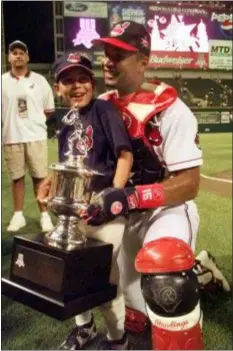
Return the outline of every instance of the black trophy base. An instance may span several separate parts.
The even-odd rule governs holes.
[[[116,295],[117,286],[109,284],[113,246],[98,240],[88,239],[87,242],[77,246],[74,250],[70,251],[50,246],[46,243],[44,234],[34,235],[15,236],[13,248],[10,275],[9,279],[2,278],[2,294],[24,304],[58,320],[63,320],[112,300]]]
[[[78,314],[88,310],[100,305],[115,298],[116,294],[116,286],[110,284],[100,291],[83,296],[76,297],[74,296],[71,297],[64,302],[59,300],[55,297],[52,297],[50,291],[44,292],[44,294],[26,287],[18,284],[6,278],[2,278],[2,282],[1,287],[3,295],[25,305],[45,314],[60,321],[63,321],[72,317]]]

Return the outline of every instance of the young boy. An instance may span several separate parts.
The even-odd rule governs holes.
[[[65,124],[58,137],[59,145],[59,161],[65,161],[69,156],[82,155],[86,157],[86,162],[88,166],[105,174],[104,181],[94,185],[93,190],[97,193],[107,187],[123,188],[128,181],[133,160],[129,138],[123,122],[117,109],[109,102],[93,98],[95,82],[91,64],[88,58],[77,53],[67,53],[56,61],[53,66],[55,73],[55,91],[63,100],[67,107],[78,109],[78,115],[70,111],[63,119]],[[124,230],[125,219],[121,217],[100,227],[91,227],[80,221],[79,228],[85,235],[113,244],[113,254],[110,281],[118,285],[117,297],[112,301],[100,306],[107,328],[107,337],[101,349],[128,349],[128,341],[124,329],[125,309],[123,296],[119,287],[119,277],[117,259]],[[81,349],[97,335],[92,313],[88,311],[76,317],[76,325],[59,349]],[[42,201],[48,194],[51,184],[51,178],[47,177],[40,187],[38,197]],[[112,209],[113,213],[117,211],[117,207]]]

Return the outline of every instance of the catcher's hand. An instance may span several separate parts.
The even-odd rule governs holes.
[[[124,215],[128,214],[129,210],[134,209],[138,207],[138,200],[136,192],[136,189],[132,187],[133,188],[116,189],[118,188],[108,188],[101,192],[95,203],[89,205],[85,213],[83,213],[82,217],[85,221],[88,224],[96,226],[101,225],[107,222],[112,220],[120,215]]]

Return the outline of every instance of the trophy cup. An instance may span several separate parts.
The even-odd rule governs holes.
[[[101,241],[88,238],[78,231],[77,226],[80,220],[80,212],[86,209],[92,194],[91,185],[93,180],[105,176],[85,165],[86,156],[73,156],[71,151],[65,162],[53,164],[49,167],[53,174],[52,185],[48,201],[48,209],[57,216],[58,222],[53,230],[45,234],[34,234],[14,237],[10,275],[10,279],[2,278],[2,293],[11,298],[59,320],[64,320],[113,299],[116,295],[116,286],[109,283],[112,255],[112,244],[108,244]],[[83,132],[76,108],[72,109],[64,118],[64,123],[69,124],[75,123],[81,129],[81,136]]]

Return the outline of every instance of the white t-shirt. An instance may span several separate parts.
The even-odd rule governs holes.
[[[172,172],[184,169],[200,166],[203,164],[202,156],[202,152],[197,141],[198,137],[198,123],[193,113],[183,101],[178,98],[172,105],[162,112],[158,120],[159,130],[162,137],[162,144],[155,148],[155,151],[159,158],[165,165],[169,172]]]
[[[2,136],[3,144],[7,144],[22,143],[43,140],[47,140],[47,134],[46,117],[45,112],[50,112],[54,111],[54,99],[52,90],[46,79],[41,75],[34,72],[30,72],[24,77],[14,77],[10,71],[2,75]]]

